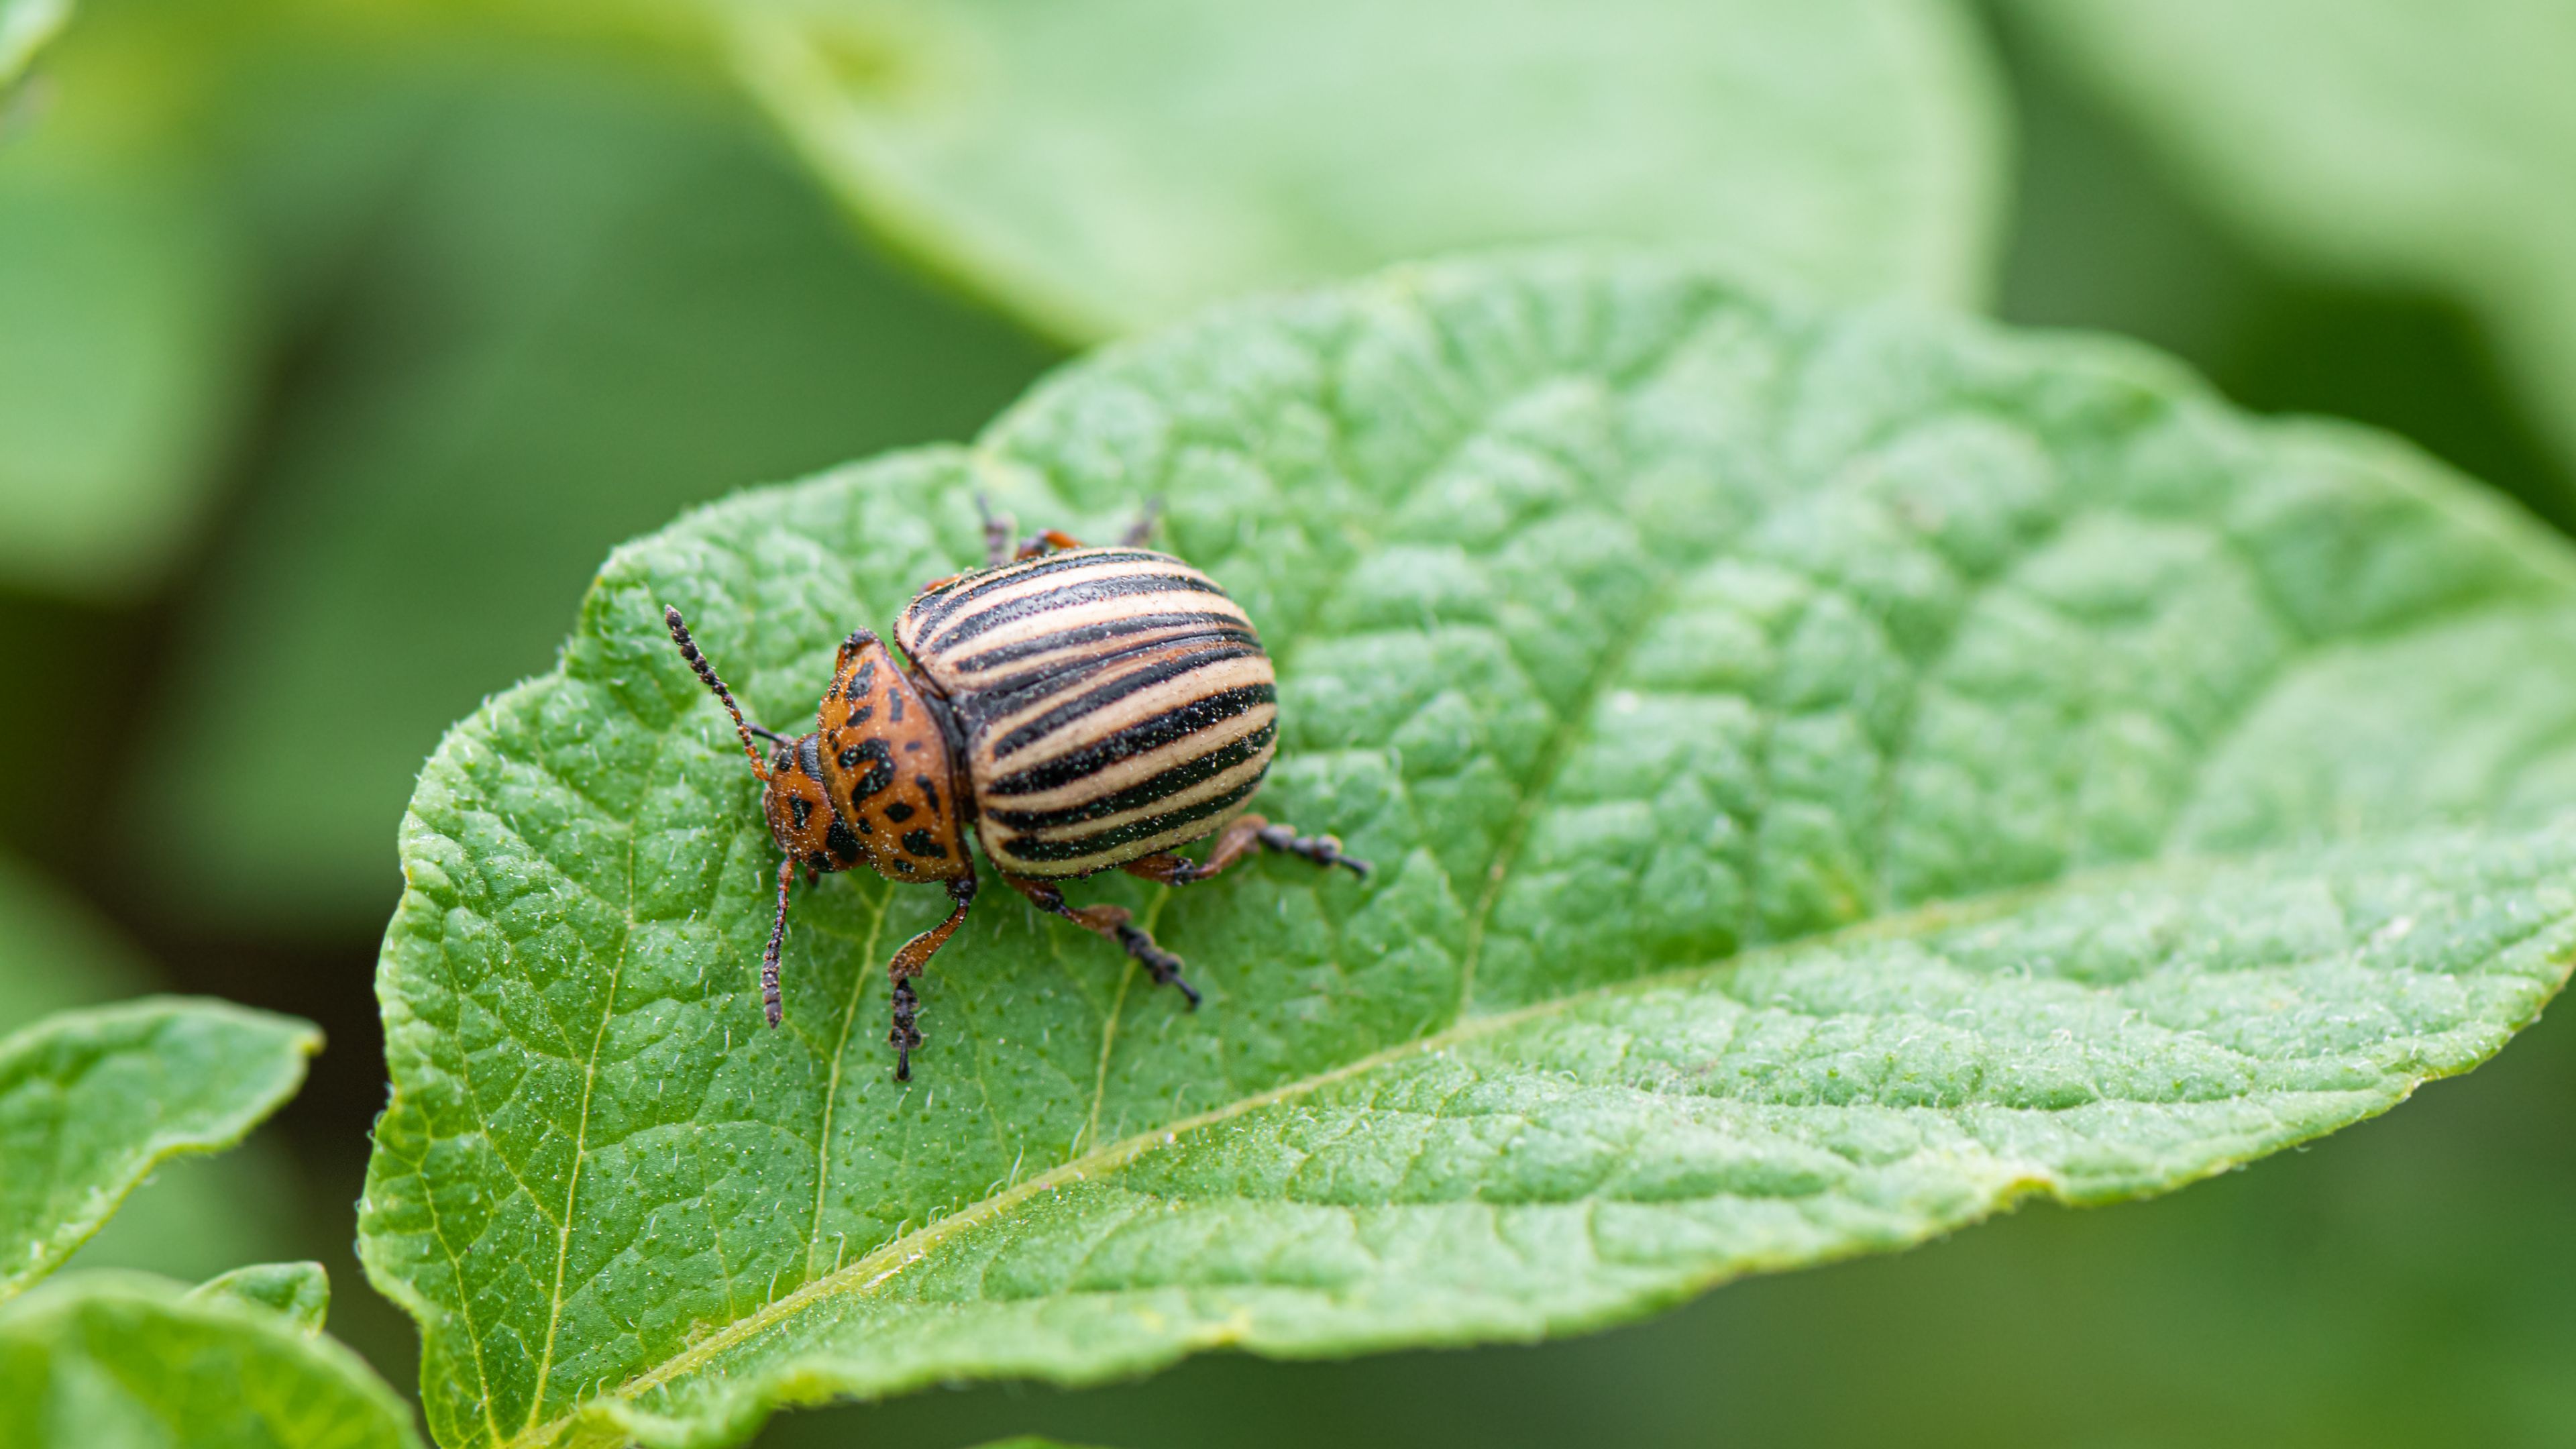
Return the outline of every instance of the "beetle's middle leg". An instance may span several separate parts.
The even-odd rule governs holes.
[[[1232,821],[1220,834],[1206,861],[1195,862],[1168,851],[1128,861],[1121,868],[1129,873],[1164,885],[1186,885],[1207,881],[1256,848],[1296,856],[1320,867],[1343,866],[1364,879],[1371,867],[1368,862],[1344,855],[1341,843],[1335,836],[1301,836],[1290,826],[1272,823],[1258,814],[1245,814]]]
[[[1198,991],[1182,977],[1183,959],[1157,945],[1148,932],[1132,924],[1132,914],[1123,907],[1105,903],[1075,909],[1067,904],[1059,887],[1051,880],[1004,875],[1003,879],[1045,911],[1055,914],[1115,941],[1145,966],[1157,984],[1173,985],[1182,993],[1190,1010],[1195,1010],[1202,1000]]]
[[[953,903],[951,912],[942,922],[912,938],[889,962],[888,972],[892,985],[892,1022],[888,1041],[898,1052],[897,1082],[909,1081],[909,1054],[924,1041],[916,1026],[919,1004],[910,979],[923,973],[928,960],[944,945],[963,921],[976,896],[978,880],[972,873],[946,882]]]

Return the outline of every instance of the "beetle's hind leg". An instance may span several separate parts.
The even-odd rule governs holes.
[[[917,1027],[919,1002],[910,980],[923,972],[929,959],[945,944],[963,921],[976,896],[977,878],[971,874],[946,882],[953,904],[951,912],[942,922],[912,938],[889,962],[888,972],[892,985],[889,1043],[898,1053],[897,1082],[910,1080],[910,1053],[924,1041]]]
[[[1145,966],[1157,984],[1173,985],[1184,997],[1189,1009],[1194,1010],[1202,1003],[1200,993],[1180,974],[1185,964],[1178,956],[1158,946],[1147,931],[1132,924],[1132,914],[1125,908],[1105,903],[1075,909],[1067,904],[1059,887],[1050,880],[1004,875],[1004,880],[1045,911],[1064,918],[1115,941]]]
[[[1258,814],[1245,814],[1227,825],[1205,862],[1194,862],[1168,851],[1126,862],[1122,868],[1129,873],[1162,884],[1177,886],[1202,882],[1215,876],[1256,848],[1292,855],[1322,867],[1341,866],[1364,878],[1371,869],[1370,863],[1344,854],[1340,840],[1333,836],[1300,836],[1292,827],[1273,823]]]

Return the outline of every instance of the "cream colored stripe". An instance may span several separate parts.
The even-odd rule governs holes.
[[[1248,807],[1253,797],[1248,797],[1243,804],[1135,843],[1072,861],[1029,861],[1010,854],[1009,843],[1016,836],[1004,831],[985,831],[985,849],[998,868],[1014,875],[1047,878],[1072,878],[1094,874],[1122,863],[1202,839],[1221,830]]]
[[[1203,697],[1230,689],[1275,682],[1271,662],[1259,654],[1217,659],[1121,698],[1074,719],[998,761],[991,753],[995,742],[1021,725],[1072,700],[1060,695],[980,727],[971,746],[978,774],[995,777],[1028,769]],[[1086,684],[1106,684],[1133,671],[1122,667]],[[1140,655],[1136,668],[1165,661],[1174,654]]]
[[[1276,706],[1265,703],[1147,752],[1110,763],[1076,781],[1043,792],[985,795],[980,802],[988,808],[1018,811],[1067,808],[1136,785],[1170,768],[1224,748],[1275,721]]]
[[[911,641],[926,634],[934,637],[951,631],[984,614],[1009,604],[1079,584],[1095,584],[1133,577],[1187,578],[1207,582],[1202,574],[1178,564],[1154,559],[1127,560],[1105,559],[1098,562],[1032,575],[970,600],[931,624],[925,624],[921,615],[909,607],[898,622],[897,639],[911,653]],[[1190,592],[1196,597],[1215,598],[1223,595]]]
[[[1015,829],[1015,834],[1055,841],[1084,840],[1136,822],[1171,813],[1239,788],[1262,774],[1275,754],[1274,746],[1208,780],[1150,804],[1090,820],[1030,830]]]

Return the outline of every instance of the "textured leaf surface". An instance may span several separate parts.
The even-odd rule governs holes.
[[[1026,315],[1070,338],[1116,335],[1255,288],[1314,281],[1458,246],[1596,237],[1687,245],[1858,298],[1898,293],[1964,303],[1984,295],[1999,219],[2004,123],[1981,45],[1954,6],[1918,0],[1842,0],[1794,6],[1635,0],[1587,6],[1305,0],[1204,6],[1160,0],[1091,0],[1035,6],[976,0],[897,6],[862,0],[788,0],[734,10],[746,74],[820,166],[874,225]]]
[[[188,1293],[175,1284],[141,1275],[94,1273],[67,1276],[0,1310],[0,1440],[18,1449],[405,1449],[419,1442],[403,1402],[354,1353],[270,1308]]]
[[[330,1302],[327,1271],[315,1261],[250,1265],[224,1273],[192,1290],[192,1297],[223,1300],[247,1305],[281,1315],[309,1336],[323,1332]]]
[[[2498,0],[2432,7],[2395,0],[2239,5],[2217,0],[2134,6],[2090,0],[2016,0],[2038,38],[2166,153],[2218,211],[2282,254],[2365,282],[2437,291],[2476,309],[2512,365],[2537,424],[2576,462],[2576,191],[2566,183],[2576,155],[2576,7]]]
[[[2576,802],[2576,672],[2576,574],[2562,545],[2397,444],[2350,430],[2249,423],[2146,354],[1886,313],[1812,314],[1649,260],[1572,256],[1430,266],[1212,318],[1069,371],[964,450],[910,454],[710,508],[612,558],[557,673],[499,696],[453,733],[424,774],[402,843],[410,885],[380,970],[394,1088],[361,1212],[369,1271],[425,1323],[424,1398],[443,1442],[720,1442],[784,1403],[983,1374],[1096,1380],[1219,1343],[1287,1355],[1540,1335],[1633,1317],[1726,1277],[1916,1242],[2036,1193],[2094,1202],[2169,1188],[2366,1116],[2493,1051],[2562,981],[2576,936],[2567,805]],[[801,897],[787,955],[787,1029],[762,1029],[755,982],[770,854],[731,736],[658,630],[671,601],[768,723],[807,716],[837,640],[975,554],[974,485],[1035,519],[1101,532],[1151,494],[1170,499],[1169,545],[1227,583],[1280,657],[1285,736],[1265,807],[1379,862],[1364,885],[1273,860],[1196,893],[1096,887],[1145,911],[1209,995],[1196,1016],[1012,899],[982,905],[929,978],[919,1081],[897,1090],[883,1060],[883,959],[940,906],[876,880],[835,877]]]
[[[156,1163],[175,1154],[215,1150],[235,1143],[296,1091],[321,1037],[308,1023],[215,1001],[151,998],[119,1006],[63,1013],[0,1039],[0,1215],[0,1301],[16,1294],[57,1266],[99,1227]]]

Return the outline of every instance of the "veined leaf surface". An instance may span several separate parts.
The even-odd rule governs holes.
[[[402,833],[408,884],[379,975],[394,1085],[361,1215],[369,1271],[424,1322],[427,1412],[442,1443],[727,1443],[779,1405],[985,1375],[1096,1381],[1216,1345],[1302,1356],[1554,1334],[1633,1318],[1729,1277],[1917,1243],[2038,1193],[2091,1203],[2169,1189],[2368,1116],[2491,1053],[2560,986],[2576,939],[2576,670],[2576,569],[2562,543],[2399,444],[2351,428],[2249,421],[2140,350],[1892,312],[1814,312],[1648,257],[1561,253],[1408,267],[1335,289],[1232,309],[1070,369],[964,449],[911,453],[706,508],[610,560],[555,673],[492,699],[431,760]],[[1101,944],[994,892],[928,977],[916,1083],[890,1082],[883,961],[945,901],[847,875],[801,893],[787,951],[787,1028],[763,1029],[756,982],[772,856],[732,734],[660,630],[675,603],[760,719],[784,728],[809,715],[837,641],[977,556],[976,488],[1036,523],[1107,533],[1148,496],[1169,500],[1166,543],[1229,587],[1281,661],[1283,755],[1261,807],[1379,863],[1365,884],[1274,859],[1177,895],[1103,883],[1188,959],[1208,1005],[1188,1015]]]

